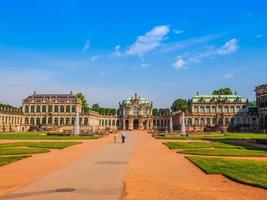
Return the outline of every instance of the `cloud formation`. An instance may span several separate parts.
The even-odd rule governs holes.
[[[192,53],[187,54],[189,55],[182,56],[180,55],[172,65],[175,68],[179,70],[180,69],[184,69],[186,68],[185,65],[190,64],[194,64],[199,63],[205,59],[208,59],[215,58],[215,57],[229,54],[233,53],[237,51],[239,47],[238,44],[238,40],[234,38],[224,43],[226,44],[223,45],[223,46],[217,48],[211,47],[207,47],[203,50],[200,52],[190,54]]]
[[[135,43],[130,46],[126,52],[127,55],[136,55],[142,57],[142,56],[158,47],[165,38],[165,37],[169,32],[170,31],[168,26],[164,25],[160,25],[162,26],[157,26],[155,27],[150,31],[145,34],[146,35],[138,36],[138,37]]]
[[[83,48],[83,52],[87,51],[91,46],[91,44],[90,40],[86,40],[84,45]]]

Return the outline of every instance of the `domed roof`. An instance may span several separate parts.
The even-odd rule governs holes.
[[[121,104],[123,105],[127,105],[132,104],[132,103],[134,100],[138,100],[139,102],[139,104],[148,104],[152,102],[144,98],[138,97],[137,98],[137,94],[135,94],[135,97],[128,98],[123,100]]]

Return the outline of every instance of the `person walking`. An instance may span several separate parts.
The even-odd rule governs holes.
[[[114,142],[116,143],[118,138],[118,134],[115,130],[114,135]]]
[[[121,135],[122,143],[125,143],[126,135],[127,134],[123,131]]]

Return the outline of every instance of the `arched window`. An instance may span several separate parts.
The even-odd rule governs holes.
[[[190,125],[192,125],[192,119],[190,118],[187,119],[187,124]]]
[[[139,111],[137,107],[136,106],[133,110],[133,115],[136,117],[138,117],[139,113]]]
[[[201,118],[200,123],[201,125],[205,125],[205,121],[204,118]]]
[[[106,118],[105,122],[105,126],[107,126],[108,122]]]
[[[38,116],[36,119],[36,125],[40,125],[40,118]]]
[[[230,112],[233,113],[235,112],[234,106],[231,106],[230,108]]]
[[[227,113],[229,113],[229,107],[227,106],[224,107],[224,112]]]
[[[199,119],[197,118],[194,119],[194,124],[197,125],[199,125]]]
[[[31,118],[30,120],[30,124],[33,125],[34,125],[34,118]]]
[[[76,106],[74,105],[72,105],[72,112],[76,112]]]
[[[237,106],[236,108],[236,112],[237,114],[240,110],[240,106]]]
[[[232,125],[234,125],[234,118],[231,118],[230,123]]]
[[[108,123],[109,126],[111,126],[111,120],[109,120]]]
[[[207,125],[210,126],[211,124],[210,118],[207,118],[206,121]]]
[[[74,125],[75,124],[75,120],[74,116],[71,120],[71,124]]]
[[[58,118],[54,118],[54,124],[57,125],[58,125]]]
[[[59,110],[58,105],[55,105],[54,108],[54,112],[58,112]]]
[[[206,112],[209,113],[210,113],[210,106],[207,106],[206,108]]]
[[[225,118],[225,124],[228,125],[229,125],[229,119],[227,118]]]
[[[221,117],[219,120],[219,125],[223,125],[223,119]]]
[[[48,112],[51,112],[49,113],[53,112],[53,108],[52,105],[49,105],[48,108]]]
[[[70,123],[70,118],[67,117],[66,120],[66,125],[69,125]]]
[[[46,118],[44,116],[42,119],[42,124],[45,125],[46,123]]]
[[[44,104],[42,107],[42,112],[44,112],[45,114],[46,110],[46,106]]]
[[[52,122],[52,117],[49,117],[48,120],[48,124],[50,124],[51,126]]]
[[[29,113],[29,106],[27,104],[25,107],[25,113]]]
[[[60,119],[60,125],[63,125],[64,123],[64,118],[62,116]]]
[[[31,105],[31,113],[34,113],[35,111],[35,106],[33,105]]]
[[[112,122],[112,126],[115,126],[115,120],[113,118]]]
[[[66,107],[66,112],[70,112],[70,106],[68,104]]]
[[[198,113],[199,111],[198,107],[196,105],[194,108],[194,112]]]
[[[88,117],[84,118],[84,125],[88,125],[88,118],[86,118]]]
[[[40,105],[37,105],[36,108],[36,112],[39,113],[40,113]]]
[[[204,113],[204,107],[202,105],[200,108],[200,112],[203,113]]]
[[[218,109],[219,113],[222,113],[222,107],[220,105]]]
[[[82,122],[82,118],[79,118],[79,124],[81,125],[83,121]]]
[[[65,111],[64,106],[65,105],[60,105],[60,112],[63,113]]]
[[[212,113],[216,113],[216,107],[214,106],[212,106]]]
[[[27,118],[25,118],[25,124],[28,125],[29,123],[29,119]]]

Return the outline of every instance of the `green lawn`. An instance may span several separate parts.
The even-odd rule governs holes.
[[[257,139],[267,139],[267,134],[241,133],[224,133],[226,134],[213,136],[209,134],[202,135],[194,134],[196,135],[186,136],[179,136],[181,135],[173,136],[157,136],[154,138],[158,139],[177,140],[232,140]]]
[[[72,140],[89,139],[97,139],[100,137],[98,136],[62,136],[49,136],[45,134],[47,133],[32,133],[26,132],[28,133],[0,133],[0,139],[24,139],[28,140],[26,139],[36,140],[34,139],[41,140]]]
[[[163,143],[171,149],[186,149],[203,148],[214,148],[231,149],[261,149],[259,148],[248,145],[242,144],[228,144],[220,142],[208,142],[210,143],[204,142],[166,142],[168,143]]]
[[[218,158],[212,158],[193,156],[189,156],[188,159],[204,171],[209,174],[221,174],[235,181],[260,187],[265,188],[267,189],[267,162],[261,161],[246,160],[240,159]]]
[[[0,157],[0,166],[2,166],[16,161],[19,160],[29,157],[31,156],[27,156],[23,155],[24,156],[16,156],[4,157]]]
[[[80,144],[82,143],[80,142],[14,142],[12,143],[2,143],[0,144],[0,148],[7,147],[19,147],[23,146],[30,147],[42,148],[57,149],[62,149],[73,145]]]
[[[50,151],[48,149],[34,148],[0,148],[0,155],[13,155],[24,154],[28,154],[45,153]]]
[[[263,156],[267,156],[267,150],[256,150],[238,149],[211,149],[213,148],[207,149],[203,149],[199,148],[197,149],[187,149],[178,151],[177,153],[190,154],[194,155],[198,155],[217,156],[259,156],[259,157]]]

